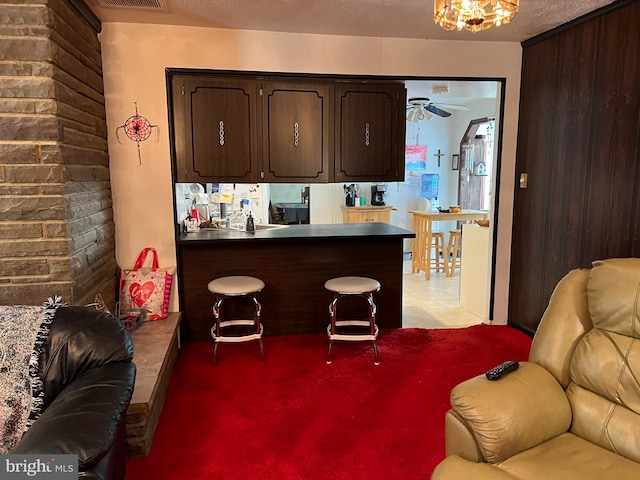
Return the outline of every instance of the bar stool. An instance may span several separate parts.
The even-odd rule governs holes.
[[[213,363],[216,364],[216,351],[219,343],[237,343],[257,340],[260,348],[260,359],[264,360],[264,350],[262,341],[263,327],[261,320],[261,305],[255,295],[265,287],[264,281],[250,276],[226,276],[215,279],[208,283],[208,290],[217,296],[217,300],[212,308],[216,323],[211,329],[211,335],[214,342],[213,353]],[[230,297],[246,297],[252,301],[255,308],[253,319],[237,319],[221,320],[220,312],[223,302]],[[252,331],[246,334],[228,335],[223,335],[222,328],[234,326],[248,326],[253,327]]]
[[[374,352],[374,364],[379,366],[380,362],[377,341],[379,329],[375,322],[376,306],[373,300],[373,293],[378,292],[382,286],[378,281],[367,277],[351,276],[345,276],[327,280],[324,285],[327,290],[334,292],[334,297],[329,306],[329,310],[331,322],[327,328],[329,340],[327,364],[332,364],[331,354],[333,342],[337,340],[344,341],[372,341]],[[337,303],[339,299],[348,296],[361,296],[367,299],[369,311],[368,320],[336,320]],[[337,333],[337,327],[368,327],[368,333]]]
[[[461,231],[457,230],[449,231],[449,239],[447,249],[447,257],[450,257],[448,269],[447,276],[452,277],[455,275],[455,269],[460,267],[460,258],[459,260],[461,237]]]
[[[448,272],[447,261],[447,257],[445,251],[445,239],[444,232],[432,232],[432,244],[429,248],[434,248],[434,255],[431,259],[431,263],[430,268],[435,268],[436,273],[442,271],[446,273]]]

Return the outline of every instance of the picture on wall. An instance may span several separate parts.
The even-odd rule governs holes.
[[[405,157],[405,166],[406,170],[426,170],[427,146],[414,145],[412,146],[406,146]]]

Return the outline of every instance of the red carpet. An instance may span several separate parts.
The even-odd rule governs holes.
[[[333,365],[325,364],[327,341],[325,334],[265,338],[265,362],[259,362],[258,346],[254,343],[219,346],[217,367],[211,364],[211,345],[207,343],[189,343],[184,346],[177,361],[152,449],[147,457],[128,460],[127,480],[193,480],[204,479],[231,480],[428,479],[434,467],[444,456],[444,415],[449,406],[449,392],[454,385],[509,359],[526,360],[532,339],[511,327],[481,325],[468,328],[435,330],[403,329],[382,331],[378,340],[382,364],[374,367],[371,343],[334,343]]]

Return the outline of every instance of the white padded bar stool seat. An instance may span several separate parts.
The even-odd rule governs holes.
[[[380,288],[380,283],[376,280],[367,277],[351,276],[347,276],[343,277],[339,277],[331,279],[325,282],[325,289],[341,294],[361,294],[371,292],[377,292]]]
[[[255,293],[261,291],[265,286],[264,282],[257,278],[249,276],[226,276],[211,281],[208,285],[208,290],[213,293],[231,296],[245,295],[249,293]]]
[[[261,320],[261,305],[255,295],[265,287],[265,282],[257,278],[249,276],[225,276],[213,280],[208,283],[208,290],[217,296],[213,309],[215,323],[211,330],[211,335],[214,342],[212,357],[215,365],[218,343],[237,343],[257,340],[260,348],[260,358],[264,359],[264,350],[262,341],[263,327]],[[222,320],[221,315],[221,308],[224,301],[231,297],[244,297],[250,299],[254,306],[254,314],[252,319],[232,319]],[[253,327],[251,332],[243,334],[224,335],[222,331],[224,327]]]
[[[331,354],[334,341],[371,341],[374,349],[374,364],[378,366],[380,362],[377,344],[379,329],[375,322],[376,306],[373,300],[373,293],[378,292],[382,285],[376,280],[371,278],[358,276],[343,276],[327,280],[324,285],[327,290],[334,292],[334,297],[329,306],[330,323],[327,327],[329,342],[327,360],[327,364],[332,364]],[[367,300],[369,313],[368,319],[337,319],[337,304],[339,299],[348,296],[361,296]],[[336,330],[341,327],[363,327],[369,330],[365,333],[356,333],[352,332],[342,333]]]

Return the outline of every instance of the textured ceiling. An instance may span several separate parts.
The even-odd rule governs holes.
[[[469,32],[445,31],[433,23],[433,0],[84,0],[103,22],[145,23],[302,33],[451,40],[504,41],[523,41],[612,2],[612,0],[521,0],[520,11],[511,24],[473,34]],[[99,6],[99,1],[112,4],[135,5],[157,4],[167,9],[136,8],[117,6]]]
[[[449,40],[521,42],[596,9],[614,2],[611,0],[521,0],[519,13],[510,24],[474,34],[470,32],[445,31],[433,22],[433,0],[84,0],[103,22],[142,23],[301,33]],[[481,99],[494,99],[497,95],[497,82],[473,81],[442,81],[420,80],[406,82],[408,97],[430,97],[434,102],[470,105]],[[99,6],[99,2],[120,5],[155,5],[161,8],[136,8],[120,6]],[[435,89],[447,86],[447,91],[443,92]]]

